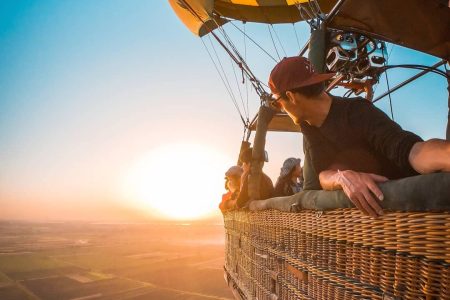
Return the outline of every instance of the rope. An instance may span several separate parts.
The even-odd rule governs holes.
[[[247,60],[247,53],[246,36],[246,24],[244,21],[243,25],[243,29],[244,45],[244,59]],[[248,80],[245,81],[246,95],[246,104],[247,112],[249,112],[249,99],[248,84]]]
[[[287,54],[279,37],[275,30],[275,29],[272,24],[270,25],[280,45],[284,53],[285,57],[287,57]]]
[[[234,44],[231,39],[225,31],[222,26],[215,21],[217,25],[219,30],[224,38],[230,46],[237,57],[237,59],[231,52],[223,43],[221,44],[233,59],[237,65],[241,68],[242,71],[246,73],[259,96],[262,97],[262,95],[266,94],[265,90],[262,88],[261,83],[252,72],[248,66],[245,60],[244,60]],[[211,33],[216,37],[213,31]],[[217,36],[218,41],[220,41]]]
[[[353,90],[349,90],[345,92],[343,96],[345,98],[347,98],[351,96],[354,92]]]
[[[239,84],[237,76],[235,69],[235,65],[234,65],[232,60],[230,57],[230,61],[234,75],[236,83],[240,97],[240,98],[246,119],[248,119],[248,115],[249,115],[248,111],[246,109],[243,98],[241,90]]]
[[[211,39],[208,35],[211,46],[212,47],[218,62],[223,73],[225,79],[228,85],[228,87],[232,96],[233,99],[236,103],[237,104],[236,98],[234,94],[228,79],[226,75],[226,73],[221,62],[217,52]]]
[[[391,48],[387,56],[389,60],[390,56],[391,58],[391,53],[392,53],[395,46],[395,44],[391,44]],[[380,84],[376,84],[373,90],[373,94],[375,94],[377,89],[379,85]],[[383,65],[386,66],[386,64]]]
[[[232,91],[230,91],[219,69],[208,48],[203,40],[203,38],[201,38],[202,43],[210,58],[216,70],[230,97],[241,119],[245,126],[245,121],[239,108],[233,96]]]
[[[253,86],[260,97],[261,97],[267,93],[262,87],[260,83],[251,71],[247,64],[242,58],[237,50],[234,46],[229,38],[224,31],[221,25],[213,17],[212,19],[216,24],[217,28],[221,31],[224,37],[232,48],[235,53],[237,57],[230,51],[218,36],[214,33],[213,28],[209,27],[209,26],[198,14],[191,6],[187,1],[183,0],[178,0],[181,1],[190,12],[193,15],[208,28],[211,34],[228,54],[234,61],[242,70],[243,72],[247,74],[250,79]]]
[[[295,25],[296,24],[292,23],[296,39],[298,46],[299,49],[301,49],[301,47],[299,41],[299,40],[295,26]]]
[[[389,101],[391,116],[391,117],[394,122],[394,116],[393,111],[392,100],[391,93],[389,93]],[[385,77],[388,90],[390,90],[390,86],[388,77],[387,72],[384,72]],[[382,53],[384,60],[384,66],[386,67],[387,64],[389,59],[389,55],[386,59],[383,50]],[[392,50],[394,48],[391,48],[391,52]]]
[[[390,50],[387,56],[389,60],[390,56],[391,58],[391,53],[393,52],[394,48],[396,45],[394,44],[390,44],[392,45]]]
[[[247,33],[243,31],[234,24],[234,22],[228,22],[230,23],[238,30],[242,33],[243,33],[246,38],[247,38],[252,42],[270,58],[276,63],[278,62],[272,55],[256,42],[256,41],[246,34]]]
[[[274,40],[270,29],[270,25],[266,25],[268,26],[268,29],[272,42],[273,45],[279,60],[280,62],[281,60],[281,58],[278,52],[278,49],[277,48]]]

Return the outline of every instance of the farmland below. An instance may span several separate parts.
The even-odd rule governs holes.
[[[149,299],[186,299],[190,300],[217,299],[233,299],[232,295],[223,278],[224,247],[223,242],[223,227],[219,224],[192,223],[188,224],[166,223],[140,224],[48,223],[0,222],[0,299],[5,300],[39,299],[44,300],[130,299],[134,300]]]

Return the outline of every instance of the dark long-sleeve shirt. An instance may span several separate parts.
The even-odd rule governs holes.
[[[409,162],[409,153],[414,143],[422,141],[420,137],[413,133],[404,130],[396,123],[388,118],[386,114],[369,102],[361,98],[351,99],[345,99],[333,96],[329,113],[321,127],[311,126],[305,123],[301,124],[305,142],[305,158],[311,166],[316,177],[322,171],[329,169],[349,169],[360,172],[372,173],[385,176],[391,179],[395,179],[419,174],[411,166]],[[311,178],[305,178],[305,189],[310,189],[309,183]],[[317,188],[318,177],[314,188]]]

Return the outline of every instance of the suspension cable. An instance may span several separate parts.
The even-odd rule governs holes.
[[[394,122],[394,116],[393,111],[392,100],[391,93],[388,94],[389,100],[389,101],[391,116],[391,117]],[[390,91],[390,86],[389,79],[387,73],[387,71],[384,72],[384,73],[386,81],[388,91],[389,89]],[[384,51],[382,51],[382,55],[384,59],[384,66],[386,67],[387,64],[389,59],[389,55],[387,58],[385,58]]]
[[[237,106],[237,101],[235,96],[233,92],[233,90],[229,81],[220,59],[216,50],[213,43],[212,42],[211,38],[208,36],[211,46],[215,54],[217,60],[219,64],[229,89],[232,96],[232,98],[236,104]]]
[[[392,53],[395,46],[395,44],[391,44],[391,48],[387,56],[389,58],[391,57],[391,53]],[[373,94],[375,94],[377,89],[378,89],[379,86],[378,81],[373,90]],[[386,67],[386,64],[383,65]]]
[[[274,26],[271,23],[270,25],[274,33],[276,38],[277,38],[278,42],[280,45],[282,50],[283,50],[285,57],[287,57],[287,54],[279,37],[276,31],[275,30]]]
[[[237,65],[244,71],[244,67],[247,74],[252,81],[257,81],[253,83],[259,83],[256,77],[252,72],[246,63],[246,60],[242,58],[242,56],[225,30],[221,24],[220,24],[215,20],[214,19],[215,24],[216,24],[219,31],[222,35],[225,40],[229,45],[233,51],[235,56],[234,55],[234,59]],[[215,33],[211,32],[214,37]],[[261,88],[255,86],[256,89]],[[263,93],[266,91],[262,90],[261,92]],[[226,52],[229,52],[228,48]],[[229,55],[233,56],[232,54]]]
[[[181,1],[190,12],[193,15],[208,28],[209,32],[216,40],[220,45],[230,56],[236,64],[240,67],[242,71],[248,75],[253,86],[260,97],[267,94],[263,87],[251,71],[247,64],[242,58],[239,53],[234,47],[233,51],[235,52],[234,54],[230,51],[219,37],[215,34],[213,30],[199,15],[191,6],[187,1],[183,0],[178,0]],[[222,30],[225,38],[227,39],[227,36],[222,27],[215,18],[210,19],[216,23],[216,27]],[[230,40],[226,41],[228,42],[233,49],[233,47]]]
[[[281,61],[281,57],[280,56],[274,40],[271,32],[270,25],[267,25],[271,40],[275,50],[278,57],[279,61]]]
[[[245,121],[239,108],[233,96],[231,91],[229,89],[218,67],[209,50],[202,38],[201,39],[202,43],[210,58],[218,74],[228,93],[232,102],[236,109],[244,125],[245,125]]]
[[[238,27],[235,25],[233,21],[232,21],[228,23],[230,23],[238,30],[242,33],[243,33],[246,38],[247,38],[253,43],[262,51],[276,63],[278,62],[272,55],[261,46],[253,39]]]
[[[246,35],[246,24],[244,21],[243,25],[243,29],[244,47],[244,59],[247,60],[247,52]],[[249,99],[248,84],[248,80],[245,80],[246,98],[246,104],[247,112],[249,112]],[[245,79],[245,74],[244,77]]]
[[[234,65],[232,60],[230,57],[230,61],[232,69],[234,74],[236,85],[238,89],[239,94],[242,105],[242,106],[246,119],[248,119],[248,115],[249,115],[248,111],[246,109],[244,102],[243,97],[239,84],[236,71],[235,69],[235,65]]]
[[[264,89],[261,85],[261,81],[257,79],[248,66],[245,60],[244,60],[234,44],[231,39],[221,25],[215,21],[218,28],[224,38],[230,46],[234,53],[234,55],[220,40],[215,33],[211,31],[211,33],[225,49],[233,59],[235,62],[248,77],[250,80],[258,95],[261,97],[266,93]]]
[[[293,22],[292,24],[294,31],[297,43],[299,49],[301,49],[300,42],[299,44],[299,39],[297,33],[297,29],[296,31],[295,25]]]

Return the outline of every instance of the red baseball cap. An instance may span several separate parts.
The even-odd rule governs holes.
[[[296,56],[292,57],[285,57],[275,66],[271,72],[269,79],[269,86],[273,95],[279,95],[289,90],[311,85],[325,81],[333,77],[336,73],[328,73],[320,74],[316,72],[308,59],[300,56]]]

